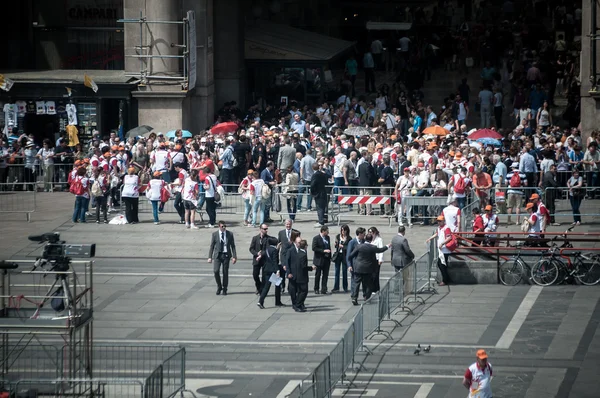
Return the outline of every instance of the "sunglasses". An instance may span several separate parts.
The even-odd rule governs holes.
[[[265,231],[269,229],[267,228],[261,228],[261,230],[265,230]]]

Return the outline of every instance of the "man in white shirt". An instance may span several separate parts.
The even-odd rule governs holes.
[[[442,213],[446,221],[446,225],[450,228],[452,232],[457,232],[460,230],[461,210],[457,206],[457,198],[453,195],[451,201],[448,206],[443,209]]]
[[[480,105],[481,128],[489,128],[491,125],[491,114],[493,99],[493,93],[485,86],[479,93],[478,97],[478,101]]]

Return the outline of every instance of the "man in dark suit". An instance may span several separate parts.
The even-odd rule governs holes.
[[[312,242],[313,260],[313,264],[317,267],[316,271],[314,287],[315,294],[327,294],[327,285],[328,275],[331,263],[331,250],[330,237],[328,236],[329,230],[327,226],[322,226],[320,229],[320,233],[313,238]],[[321,281],[321,289],[318,288]]]
[[[359,194],[362,196],[366,196],[371,195],[373,191],[372,191],[371,187],[374,187],[377,180],[375,170],[372,164],[372,155],[366,155],[363,162],[362,160],[358,168],[358,183],[361,188]],[[371,214],[372,209],[371,205],[359,205],[359,214]]]
[[[358,305],[357,299],[358,299],[359,284],[362,283],[366,286],[365,300],[369,299],[372,293],[372,275],[375,271],[378,264],[376,254],[386,251],[390,245],[379,248],[376,246],[371,244],[373,237],[370,233],[365,238],[365,243],[358,244],[349,255],[349,258],[353,259],[353,267],[349,268],[350,272],[354,272],[354,277],[356,278],[356,282],[351,293],[352,302],[354,305]]]
[[[352,272],[354,258],[350,258],[350,254],[356,246],[364,242],[366,230],[362,227],[356,228],[356,238],[352,239],[348,244],[346,257],[348,270],[350,271],[351,279],[351,292],[353,291],[354,287],[357,283],[354,276],[354,272]],[[366,289],[363,283],[363,298],[366,294]],[[358,283],[360,289],[360,280]]]
[[[311,194],[314,199],[317,210],[318,222],[315,226],[324,226],[327,222],[328,194],[326,186],[328,182],[328,176],[320,168],[319,164],[316,162],[313,166],[314,173],[310,183]]]
[[[224,294],[222,295],[227,295],[228,282],[228,274],[230,259],[234,265],[236,262],[236,247],[233,233],[226,230],[226,223],[223,221],[219,221],[219,230],[213,233],[209,249],[209,255],[207,261],[213,264],[214,277],[218,287],[216,295]],[[223,282],[221,283],[220,269],[222,265],[223,269]]]
[[[405,226],[398,226],[398,234],[392,239],[391,244],[391,262],[396,271],[399,271],[409,264],[414,258],[414,254],[410,248],[408,241],[404,236],[405,230]]]
[[[253,278],[255,282],[256,292],[254,292],[258,295],[262,292],[262,284],[260,276],[260,273],[265,261],[265,252],[268,242],[269,237],[268,234],[268,225],[264,223],[260,225],[260,233],[253,237],[250,245],[249,250],[253,257],[252,266],[253,264]]]
[[[292,228],[293,222],[291,219],[287,219],[284,224],[286,228],[278,232],[278,238],[280,257],[280,262],[283,267],[283,271],[282,276],[284,279],[281,286],[283,292],[285,292],[285,273],[287,273],[286,265],[284,264],[283,260],[285,257],[287,250],[291,247],[292,243],[290,240],[292,238],[292,234],[296,234],[298,235],[301,233],[299,231]]]
[[[306,312],[306,308],[304,304],[308,291],[309,276],[308,272],[311,268],[308,264],[308,259],[306,250],[307,246],[307,242],[298,236],[295,241],[286,253],[286,258],[285,263],[288,269],[287,277],[289,284],[289,290],[293,308],[297,312]],[[317,269],[313,264],[312,269]]]
[[[558,184],[556,180],[556,176],[557,170],[556,165],[553,164],[548,171],[543,174],[542,181],[542,189],[544,193],[544,202],[551,216],[550,223],[556,226],[560,224],[556,223],[554,215],[555,211],[555,201],[559,195],[559,191],[557,190]]]
[[[278,242],[276,238],[270,236],[267,241],[267,246],[265,249],[265,260],[262,269],[262,291],[257,306],[262,309],[264,309],[264,301],[269,291],[272,284],[270,280],[271,276],[275,273],[279,277],[284,278],[280,271],[279,262],[279,253],[277,247]],[[275,287],[275,305],[279,307],[285,306],[281,302],[281,285]]]

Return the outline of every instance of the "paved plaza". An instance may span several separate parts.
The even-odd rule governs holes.
[[[283,397],[324,358],[344,332],[356,311],[347,294],[319,295],[308,294],[308,313],[294,313],[290,307],[276,308],[272,297],[267,298],[264,311],[257,308],[248,249],[250,239],[258,230],[240,226],[233,216],[223,216],[234,233],[240,260],[232,267],[228,297],[216,296],[212,268],[206,261],[209,230],[187,231],[175,223],[175,214],[164,213],[160,227],[147,222],[132,226],[74,224],[68,221],[72,205],[69,193],[38,194],[38,210],[27,224],[23,215],[5,214],[0,229],[3,238],[0,243],[3,258],[27,259],[38,255],[40,246],[26,239],[26,235],[57,230],[68,243],[98,243],[95,265],[95,309],[94,336],[96,341],[136,344],[174,342],[187,346],[187,387],[201,397]],[[375,336],[365,344],[373,354],[358,354],[356,367],[346,374],[353,383],[335,391],[334,396],[357,397],[464,398],[467,394],[461,382],[465,368],[473,362],[476,348],[487,349],[496,376],[493,383],[495,397],[596,397],[599,384],[596,376],[600,373],[600,291],[597,287],[559,286],[542,289],[536,286],[469,285],[438,288],[438,294],[422,296],[426,304],[413,305],[414,315],[401,314],[395,317],[403,326],[383,325],[394,339]],[[414,226],[407,235],[417,256],[425,251],[424,240],[432,233],[432,227]],[[396,233],[383,218],[352,222],[351,227],[376,225],[381,231],[385,242]],[[302,213],[295,225],[308,239],[318,232],[314,225],[314,213]],[[413,354],[417,344],[432,346],[430,353]],[[383,266],[382,279],[392,276],[391,266],[387,263]],[[587,223],[579,231],[597,231],[598,225]],[[272,234],[283,226],[274,224],[269,227]],[[289,298],[285,295],[283,302],[289,305]]]

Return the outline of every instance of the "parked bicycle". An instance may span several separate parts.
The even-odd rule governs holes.
[[[544,257],[539,260],[531,269],[531,280],[538,285],[543,286],[549,286],[556,283],[562,283],[567,282],[573,278],[580,284],[591,286],[600,283],[600,253],[593,253],[571,252],[568,256],[561,254],[561,249],[574,247],[566,238],[566,233],[571,231],[573,226],[564,233],[565,241],[560,248],[556,243],[557,236],[550,241],[551,246]]]

